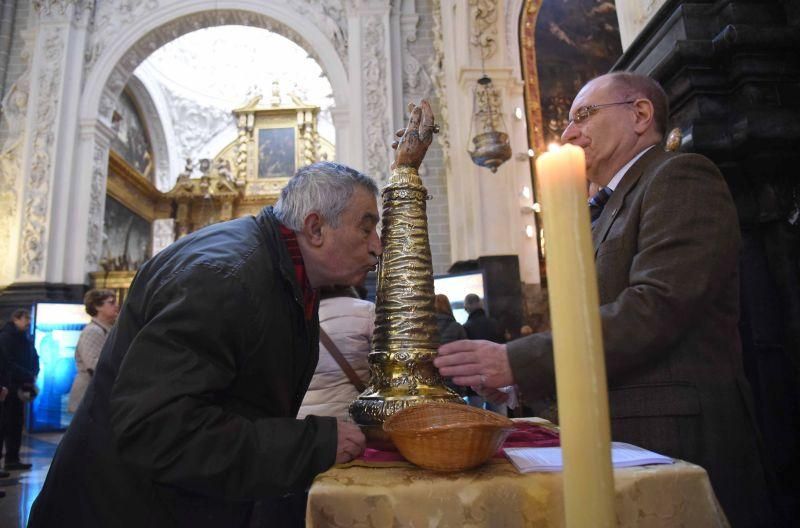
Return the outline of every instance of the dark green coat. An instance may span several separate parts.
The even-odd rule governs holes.
[[[270,207],[258,215],[208,227],[178,241],[145,264],[136,277],[120,315],[104,346],[94,379],[57,452],[41,494],[33,506],[29,527],[148,527],[152,526],[231,527],[246,523],[254,500],[308,488],[315,475],[334,464],[337,438],[335,418],[309,417],[302,421],[294,420],[318,359],[318,321],[316,308],[311,324],[305,322],[301,295],[285,245],[281,239]]]

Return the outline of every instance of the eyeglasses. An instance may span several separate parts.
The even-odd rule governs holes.
[[[612,106],[635,103],[637,100],[627,100],[629,101],[592,105],[582,107],[576,110],[575,114],[569,119],[569,125],[574,123],[579,124],[584,122],[601,109]]]

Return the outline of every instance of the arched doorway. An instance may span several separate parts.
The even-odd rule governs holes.
[[[79,175],[78,192],[73,194],[80,203],[73,205],[87,227],[84,237],[78,229],[72,233],[72,274],[82,279],[87,271],[97,269],[102,241],[102,224],[110,133],[111,114],[118,98],[134,69],[151,53],[166,43],[186,33],[205,27],[228,25],[246,25],[270,30],[291,40],[306,50],[321,66],[331,84],[335,106],[334,121],[337,131],[337,158],[345,162],[357,159],[360,153],[360,143],[348,133],[348,123],[356,121],[351,115],[349,80],[346,71],[346,36],[334,30],[325,33],[289,6],[260,2],[196,2],[183,1],[132,16],[130,24],[98,31],[91,44],[92,53],[84,66],[88,73],[78,107],[80,128],[74,174]],[[75,249],[83,247],[85,258],[81,259]]]

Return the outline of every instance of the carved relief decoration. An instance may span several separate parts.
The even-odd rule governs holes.
[[[0,286],[13,279],[13,267],[17,260],[12,257],[16,253],[11,247],[12,232],[17,214],[17,177],[20,172],[20,149],[21,145],[18,141],[8,150],[4,150],[0,156],[0,212],[0,255],[6,256],[0,260]]]
[[[63,18],[67,13],[69,6],[74,6],[73,17],[76,21],[80,20],[86,15],[92,12],[95,4],[95,0],[33,0],[32,4],[37,13],[44,19],[52,19]]]
[[[480,50],[482,59],[488,59],[497,51],[497,0],[468,0],[471,10],[472,36],[470,41],[472,45],[477,46]]]
[[[2,117],[6,124],[6,136],[0,151],[0,255],[7,256],[0,261],[0,285],[13,281],[14,267],[17,262],[17,251],[11,247],[13,230],[17,227],[16,221],[19,211],[19,194],[22,187],[20,180],[22,172],[21,161],[24,129],[28,106],[30,89],[30,66],[29,61],[34,40],[31,33],[23,33],[24,44],[20,54],[27,66],[25,70],[6,93],[2,101]]]
[[[416,101],[428,97],[431,92],[432,86],[431,76],[416,56],[411,52],[411,44],[417,40],[417,25],[419,21],[419,15],[403,15],[401,21],[401,38],[404,46],[403,53],[403,91],[407,99]]]
[[[100,55],[119,34],[121,29],[133,23],[145,14],[158,8],[159,4],[158,0],[104,0],[98,4],[91,27],[92,31],[87,43],[84,62],[85,73],[91,71]]]
[[[228,127],[236,124],[234,116],[229,112],[216,107],[202,105],[195,101],[178,95],[166,88],[162,87],[169,110],[179,154],[182,159],[190,158],[197,159],[197,151],[223,130]]]
[[[61,81],[63,56],[65,47],[64,28],[60,27],[39,28],[43,33],[43,60],[37,80],[39,91],[34,118],[35,128],[32,135],[31,164],[22,214],[22,224],[20,252],[21,256],[21,270],[22,275],[37,276],[41,274],[45,248],[50,187],[50,176],[52,169],[55,123],[58,101],[58,92]]]
[[[348,62],[348,36],[346,12],[340,0],[301,0],[294,4],[294,8],[301,14],[317,26],[330,40],[340,59],[347,69]]]
[[[434,135],[442,148],[443,163],[446,173],[450,174],[450,159],[449,155],[450,149],[448,120],[447,122],[448,110],[444,64],[445,56],[442,27],[441,6],[441,0],[432,0],[433,26],[433,40],[434,52],[431,62],[431,74],[433,86],[440,109],[440,113],[438,117],[438,122],[441,133]]]
[[[89,223],[87,234],[86,259],[87,268],[91,270],[98,269],[103,242],[103,228],[106,179],[106,170],[109,154],[109,148],[96,139],[93,156],[93,168],[88,219]]]
[[[366,145],[366,168],[369,175],[381,182],[387,181],[388,154],[389,146],[386,139],[390,137],[390,129],[387,117],[386,64],[385,37],[384,27],[380,16],[370,16],[365,21],[365,35],[362,43],[363,69],[366,104],[364,125]]]

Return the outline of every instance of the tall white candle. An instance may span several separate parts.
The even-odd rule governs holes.
[[[615,525],[613,476],[610,453],[610,424],[608,406],[607,383],[599,311],[598,291],[591,239],[591,232],[586,195],[585,161],[583,149],[572,145],[553,146],[535,161],[540,194],[545,235],[547,243],[546,263],[551,315],[561,440],[564,460],[564,494],[567,528],[586,528],[611,527]]]

